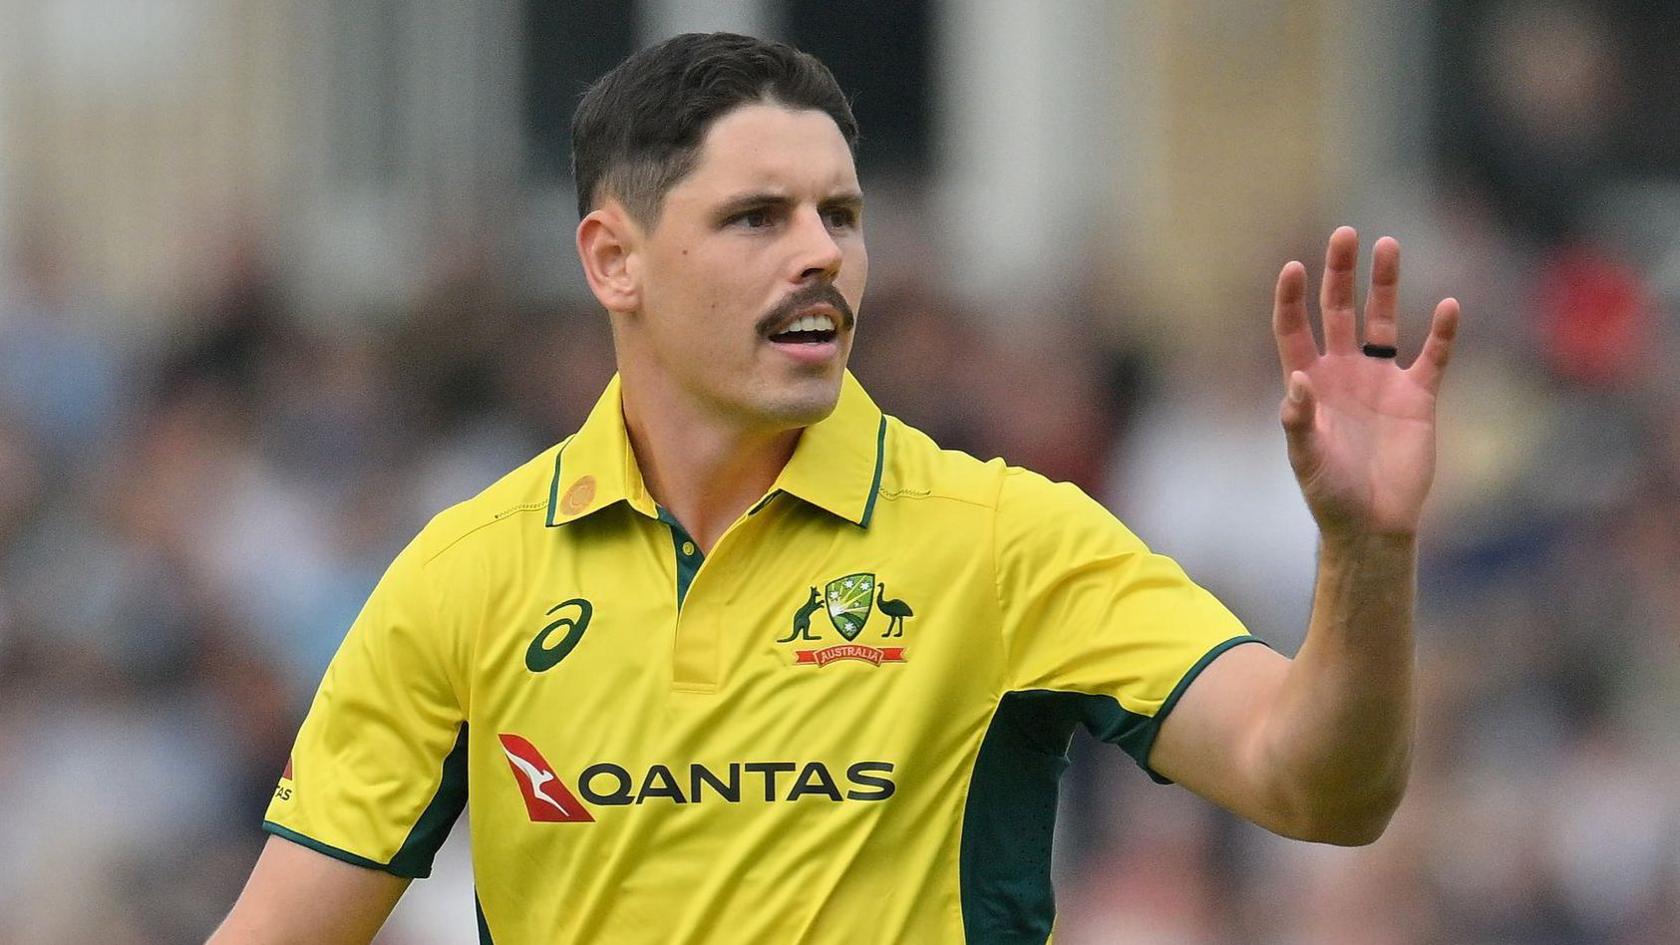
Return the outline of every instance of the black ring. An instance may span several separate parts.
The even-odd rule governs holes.
[[[1365,356],[1376,358],[1389,359],[1396,358],[1398,352],[1395,346],[1366,343],[1362,347],[1362,351]]]

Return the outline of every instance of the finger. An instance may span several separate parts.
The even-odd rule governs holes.
[[[1308,369],[1316,360],[1320,353],[1311,332],[1305,299],[1307,278],[1305,268],[1299,261],[1291,261],[1285,265],[1279,275],[1274,296],[1273,329],[1285,381],[1293,371]]]
[[[1325,269],[1321,286],[1320,301],[1327,352],[1333,354],[1351,354],[1356,350],[1354,301],[1355,291],[1355,273],[1358,251],[1358,235],[1352,227],[1343,226],[1334,231],[1327,245]]]
[[[1316,396],[1307,373],[1301,371],[1293,371],[1286,380],[1286,395],[1280,410],[1280,418],[1285,432],[1287,449],[1292,464],[1299,472],[1310,453],[1310,445],[1316,409]]]
[[[1396,313],[1399,275],[1399,242],[1386,236],[1376,242],[1373,249],[1371,279],[1366,301],[1363,340],[1369,344],[1397,347]]]
[[[1450,360],[1460,318],[1460,306],[1456,299],[1446,298],[1438,304],[1432,316],[1430,333],[1418,358],[1408,371],[1417,382],[1432,393],[1438,391],[1445,371]]]

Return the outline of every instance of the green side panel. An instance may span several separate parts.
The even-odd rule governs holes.
[[[475,892],[475,907],[478,937],[479,945],[494,945],[493,939],[489,930],[481,904]]]
[[[965,807],[959,861],[962,911],[967,945],[1044,945],[1050,934],[1056,913],[1051,882],[1051,847],[1057,809],[1059,780],[1069,763],[1067,748],[1081,714],[1081,701],[1092,697],[1038,690],[1008,693],[1001,699],[977,755]]]
[[[1113,697],[1043,690],[1009,692],[1000,700],[977,755],[965,805],[959,861],[962,911],[967,945],[1046,945],[1054,922],[1055,908],[1051,876],[1051,853],[1058,799],[1059,779],[1069,764],[1068,749],[1074,729],[1082,724],[1098,738],[1121,746],[1157,781],[1169,783],[1147,767],[1147,759],[1161,724],[1200,672],[1223,652],[1258,639],[1243,635],[1217,644],[1186,671],[1153,718],[1127,712]]]
[[[1209,650],[1183,674],[1154,717],[1145,717],[1126,711],[1113,699],[1090,697],[1084,721],[1093,735],[1101,740],[1121,746],[1156,783],[1166,784],[1173,783],[1149,768],[1148,759],[1161,725],[1199,674],[1220,655],[1238,645],[1263,642],[1256,637],[1245,635],[1224,641]]]
[[[676,569],[676,585],[677,605],[680,610],[689,588],[704,558],[698,547],[681,524],[661,506],[658,510],[658,519],[667,524],[671,531]],[[692,554],[684,554],[683,547],[686,542],[696,549]]]
[[[443,761],[438,788],[432,800],[422,812],[401,847],[392,858],[387,870],[401,876],[423,878],[430,875],[433,859],[465,805],[467,797],[467,760],[468,726],[463,722],[453,748]]]
[[[265,832],[275,835],[341,861],[363,868],[392,872],[388,865],[327,844],[273,822],[265,820],[262,825]]]

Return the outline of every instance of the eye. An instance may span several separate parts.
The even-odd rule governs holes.
[[[859,215],[855,209],[847,207],[840,207],[827,210],[824,215],[829,226],[836,229],[844,229],[856,227]]]
[[[772,213],[766,208],[755,208],[738,213],[729,220],[729,224],[750,229],[760,229],[770,226],[773,222]]]

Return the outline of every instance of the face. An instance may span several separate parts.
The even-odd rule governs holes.
[[[686,397],[695,406],[748,428],[784,428],[812,424],[832,411],[852,344],[854,320],[866,284],[867,258],[861,226],[861,194],[851,153],[835,122],[823,112],[755,103],[735,109],[715,121],[703,140],[695,169],[667,193],[659,221],[651,232],[641,233],[627,259],[627,270],[636,283],[636,310],[617,316],[620,357],[642,359],[646,373],[662,377],[666,396]]]

